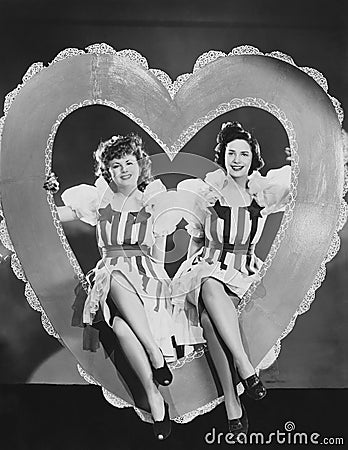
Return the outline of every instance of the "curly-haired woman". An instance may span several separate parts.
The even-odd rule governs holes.
[[[171,341],[172,320],[168,276],[164,269],[165,235],[174,230],[166,230],[159,219],[156,223],[156,205],[160,197],[169,194],[159,179],[154,181],[151,175],[151,160],[144,150],[141,138],[134,134],[124,136],[114,136],[100,144],[94,154],[96,162],[96,174],[98,178],[94,186],[83,184],[68,189],[61,195],[65,206],[57,207],[61,222],[79,219],[96,227],[98,246],[102,255],[93,272],[93,278],[83,310],[82,323],[91,325],[102,312],[103,318],[116,335],[132,367],[138,376],[145,390],[154,422],[154,433],[160,439],[166,438],[170,432],[170,424],[168,408],[154,381],[167,387],[171,382],[173,377],[166,363],[164,356],[174,356],[174,351]],[[54,178],[52,175],[45,184],[46,189],[55,189]]]

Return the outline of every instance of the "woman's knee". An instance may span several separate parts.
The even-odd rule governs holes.
[[[217,293],[221,290],[222,286],[220,282],[212,278],[206,278],[203,283],[202,286],[201,291],[203,298],[204,299],[214,297],[216,297]]]
[[[113,321],[112,328],[114,332],[118,338],[122,338],[126,337],[130,335],[130,328],[126,321],[122,318],[118,316],[116,316]]]

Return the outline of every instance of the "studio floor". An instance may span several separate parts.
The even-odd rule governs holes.
[[[223,403],[209,413],[196,418],[188,424],[173,423],[172,434],[166,441],[160,442],[154,439],[151,425],[141,421],[131,408],[117,409],[105,400],[99,387],[93,386],[26,384],[28,385],[0,385],[0,398],[1,450],[112,450],[130,450],[150,448],[179,449],[227,448],[234,444],[226,443],[225,414]],[[294,447],[295,433],[302,433],[302,439],[308,439],[307,448],[311,438],[320,444],[336,440],[336,448],[344,448],[348,440],[348,434],[344,410],[348,397],[348,390],[290,389],[270,389],[266,398],[258,403],[243,397],[250,423],[250,433],[258,433],[261,440],[261,433],[264,441],[271,440],[272,448]],[[344,445],[339,444],[338,438],[343,438]],[[246,447],[262,445],[260,440],[258,444]]]

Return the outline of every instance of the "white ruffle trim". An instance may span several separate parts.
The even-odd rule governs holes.
[[[98,265],[95,269],[95,281],[93,287],[89,292],[84,306],[83,315],[83,323],[92,325],[95,316],[99,308],[106,300],[109,291],[111,274],[107,267],[99,268],[98,269]]]
[[[291,174],[291,166],[287,165],[277,169],[269,170],[266,176],[262,176],[258,171],[254,171],[249,177],[248,188],[249,193],[253,196],[259,205],[264,207],[261,213],[264,216],[274,212],[282,211],[285,207],[290,190]]]

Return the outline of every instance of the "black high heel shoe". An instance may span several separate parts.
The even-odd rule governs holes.
[[[234,438],[236,438],[241,434],[245,434],[245,436],[248,432],[248,419],[246,411],[243,404],[241,404],[242,411],[242,415],[240,418],[234,419],[228,419],[228,429],[229,433],[232,433]]]
[[[241,404],[242,411],[242,415],[240,418],[234,419],[229,419],[228,422],[228,431],[233,434],[234,438],[238,437],[238,435],[243,434],[247,435],[248,431],[248,419],[246,411],[243,404]]]
[[[163,440],[167,438],[170,435],[171,431],[171,421],[169,415],[169,408],[168,403],[164,402],[165,413],[162,421],[154,421],[153,426],[153,428],[155,436],[158,440]]]
[[[165,386],[169,386],[171,383],[173,379],[173,375],[169,368],[163,355],[162,350],[161,352],[163,357],[164,363],[165,364],[161,367],[156,369],[152,365],[152,370],[154,379],[161,385]]]
[[[241,380],[246,392],[248,396],[255,400],[259,400],[265,397],[267,393],[266,389],[262,383],[259,377],[255,374],[254,374],[244,380],[243,379]]]

